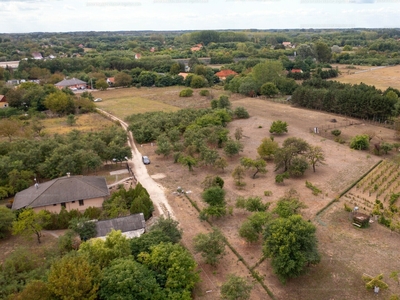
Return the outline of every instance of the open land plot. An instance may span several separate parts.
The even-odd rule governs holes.
[[[210,230],[209,225],[198,220],[198,214],[186,199],[173,194],[178,186],[190,191],[189,196],[200,208],[204,207],[201,197],[202,188],[199,183],[208,175],[220,175],[225,182],[224,187],[227,191],[227,201],[229,206],[234,206],[237,196],[261,196],[263,201],[275,203],[288,189],[293,188],[300,194],[300,199],[309,207],[301,214],[316,225],[322,259],[320,264],[310,268],[304,276],[289,281],[286,286],[281,284],[273,273],[268,259],[255,269],[264,276],[264,283],[273,293],[276,299],[368,299],[374,297],[373,293],[365,290],[361,277],[364,272],[374,276],[384,270],[386,281],[390,284],[391,292],[397,292],[395,282],[390,283],[389,274],[396,269],[390,262],[393,258],[392,254],[377,250],[380,246],[370,247],[370,239],[385,234],[385,244],[390,245],[392,239],[397,239],[394,244],[398,242],[399,236],[395,234],[389,236],[387,229],[378,224],[374,224],[368,229],[353,228],[347,214],[343,209],[343,202],[339,202],[330,208],[320,217],[316,219],[316,213],[377,163],[381,158],[373,155],[369,152],[351,150],[347,144],[339,144],[330,139],[310,132],[309,128],[331,124],[332,117],[344,123],[350,119],[319,112],[296,108],[286,104],[275,103],[262,99],[235,97],[232,101],[234,106],[245,106],[252,118],[233,121],[228,126],[232,133],[239,127],[243,128],[245,150],[240,156],[257,157],[256,149],[263,138],[269,136],[268,130],[272,122],[278,119],[289,123],[289,134],[274,137],[280,144],[289,136],[301,137],[311,144],[322,146],[326,156],[326,165],[317,167],[316,174],[309,169],[303,178],[286,180],[284,185],[277,185],[274,181],[275,175],[273,162],[267,164],[268,173],[253,180],[249,171],[245,180],[247,185],[239,191],[235,186],[231,174],[235,166],[239,164],[239,157],[229,159],[229,165],[224,172],[208,167],[200,167],[191,172],[179,165],[173,163],[172,158],[157,156],[154,152],[156,146],[144,145],[138,150],[151,156],[152,163],[148,168],[150,174],[156,175],[158,181],[165,189],[166,194],[184,231],[184,243],[192,250],[192,238],[198,233]],[[233,209],[233,215],[212,221],[213,225],[219,227],[232,245],[240,254],[248,265],[255,266],[262,257],[261,242],[249,245],[237,235],[239,227],[249,214],[239,209]],[[203,281],[196,293],[196,299],[215,299],[215,291],[224,281],[229,271],[224,266],[234,267],[234,273],[239,274],[243,268],[241,262],[230,253],[222,259],[220,266],[214,269],[203,264],[199,257]],[[376,139],[382,138],[389,142],[394,138],[393,132],[389,129],[366,124],[341,127],[349,138],[357,134],[372,130],[377,132]],[[267,293],[257,284],[251,299],[264,299],[268,297]],[[318,196],[314,196],[305,186],[306,179],[324,192]],[[357,255],[357,268],[348,262],[351,255]],[[266,190],[272,191],[272,196],[268,197],[263,196]],[[242,276],[249,276],[249,272],[245,270]],[[205,294],[204,290],[214,290],[209,294]],[[372,258],[374,263],[369,263]]]
[[[362,83],[374,86],[378,89],[385,90],[389,87],[400,89],[400,66],[378,67],[374,66],[370,66],[366,68],[365,66],[356,66],[355,65],[356,69],[347,69],[343,68],[339,69],[342,73],[339,77],[331,79],[344,83],[358,84]],[[337,65],[333,65],[334,68]]]

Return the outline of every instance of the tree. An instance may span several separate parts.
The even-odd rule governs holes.
[[[119,72],[121,73],[116,74],[114,78],[115,78],[115,85],[118,86],[130,86],[132,82],[132,77],[130,75],[123,72]]]
[[[163,154],[165,158],[166,157],[171,153],[172,149],[172,145],[168,138],[164,135],[157,137],[157,148],[154,152],[158,155]]]
[[[72,97],[61,91],[56,91],[56,92],[49,94],[44,100],[43,104],[44,104],[46,108],[50,109],[52,112],[63,115],[74,112],[74,103]]]
[[[17,294],[9,297],[8,299],[17,300],[31,300],[48,299],[52,299],[53,296],[51,292],[48,287],[48,284],[40,280],[31,280],[20,293]]]
[[[15,218],[14,212],[10,209],[4,206],[0,206],[0,239],[2,239],[6,237],[9,231],[12,227],[12,224]]]
[[[138,261],[156,273],[156,277],[161,288],[165,289],[167,296],[167,300],[171,296],[175,295],[175,297],[169,299],[176,299],[191,300],[191,291],[195,285],[199,280],[199,276],[197,270],[197,264],[188,251],[179,244],[165,243],[161,243],[151,248],[149,253],[144,252],[139,254]]]
[[[20,129],[21,127],[20,123],[16,120],[10,119],[1,119],[0,122],[0,136],[3,136],[8,137],[10,143],[12,141],[12,137],[16,135]]]
[[[306,265],[318,263],[320,260],[320,256],[317,250],[317,240],[315,235],[316,229],[314,225],[306,221],[299,215],[293,215],[286,218],[279,218],[269,223],[265,230],[264,235],[263,254],[272,258],[271,262],[275,273],[277,274],[281,282],[285,283],[288,278],[299,276],[303,271]]]
[[[252,175],[253,179],[255,178],[258,173],[265,174],[267,173],[266,164],[265,160],[261,159],[263,158],[258,158],[254,160],[250,158],[246,157],[242,157],[240,160],[241,165],[248,169],[252,168],[255,169],[255,173]]]
[[[264,83],[265,83],[269,82],[277,84],[276,83],[279,77],[283,75],[283,66],[281,61],[279,61],[267,60],[254,66],[252,70],[252,76],[256,83],[259,89]]]
[[[243,166],[239,165],[234,169],[232,173],[232,177],[235,179],[235,183],[237,186],[241,186],[245,185],[245,183],[241,181],[244,179],[245,172],[245,168]]]
[[[237,127],[239,128],[236,128],[234,135],[236,140],[239,141],[241,138],[242,140],[243,134],[243,129],[241,127]]]
[[[261,143],[259,147],[257,149],[257,153],[264,159],[268,159],[273,158],[274,155],[279,148],[279,146],[277,142],[276,142],[271,138],[264,138]]]
[[[230,138],[229,138],[225,145],[224,150],[225,154],[230,157],[231,157],[240,153],[239,152],[243,151],[244,146],[243,145],[240,141],[236,141]]]
[[[304,203],[299,200],[299,194],[294,190],[292,189],[285,193],[285,195],[278,200],[276,206],[273,211],[273,213],[279,214],[277,215],[282,218],[287,218],[293,215],[299,214],[300,209],[308,208],[307,207]]]
[[[363,135],[358,135],[352,138],[350,144],[350,148],[352,149],[361,150],[365,150],[369,148],[369,136],[365,134]]]
[[[82,243],[80,247],[78,252],[83,255],[86,256],[89,262],[95,265],[97,265],[102,269],[108,266],[113,259],[127,257],[131,254],[129,241],[126,237],[122,235],[121,231],[115,231],[113,228],[112,231],[107,235],[105,240],[97,239],[92,239]]]
[[[290,177],[289,173],[287,172],[283,172],[285,173],[277,174],[275,177],[275,182],[278,183],[283,183],[285,179],[289,179]]]
[[[269,207],[271,203],[268,203],[264,204],[261,199],[262,198],[257,196],[255,197],[248,197],[250,198],[239,197],[237,198],[235,206],[238,208],[242,208],[247,210],[248,211],[252,212],[261,211],[266,211]]]
[[[306,152],[306,156],[308,159],[313,168],[314,173],[315,171],[315,167],[318,165],[324,165],[325,157],[324,153],[321,147],[319,146],[310,146],[310,147],[307,153]]]
[[[310,167],[306,158],[302,156],[295,156],[291,161],[288,171],[290,176],[298,177],[303,175],[305,171]]]
[[[201,195],[203,201],[207,203],[212,206],[224,205],[225,203],[225,196],[226,192],[219,186],[212,186],[204,191]]]
[[[42,210],[37,213],[31,208],[29,208],[24,210],[18,215],[18,219],[12,223],[12,230],[14,235],[21,234],[29,238],[35,233],[39,244],[41,241],[41,232],[45,226],[49,223],[51,215],[48,211]]]
[[[201,255],[205,260],[206,263],[215,266],[218,262],[225,254],[225,238],[221,232],[217,228],[213,228],[213,231],[207,234],[201,234],[203,233],[197,234],[194,238],[194,249],[196,253],[201,253]]]
[[[208,188],[215,187],[219,187],[222,189],[224,185],[224,182],[222,178],[218,176],[207,175],[201,184],[201,185],[206,191]]]
[[[309,57],[313,58],[315,57],[315,53],[313,48],[309,45],[305,44],[301,44],[296,50],[297,54],[301,59],[305,59]]]
[[[323,42],[319,41],[314,44],[314,52],[315,50],[317,60],[322,63],[329,62],[332,56],[332,51],[330,47],[326,44]]]
[[[179,226],[179,222],[174,220],[171,218],[165,218],[162,216],[157,219],[157,221],[150,227],[150,231],[162,231],[165,235],[169,237],[170,242],[174,243],[178,243],[182,238],[182,230]]]
[[[48,288],[52,293],[61,299],[68,299],[75,300],[82,299],[93,300],[97,299],[97,291],[99,287],[98,283],[97,283],[99,275],[99,268],[95,265],[90,264],[88,260],[83,256],[73,252],[65,256],[59,260],[55,261],[52,265],[48,277]]]
[[[222,299],[235,300],[246,300],[250,299],[251,292],[252,288],[252,285],[247,282],[246,279],[235,275],[228,275],[228,279],[221,287],[221,293]]]
[[[66,123],[67,121],[68,126],[72,126],[76,124],[77,119],[76,119],[75,115],[71,114],[70,113],[67,117]]]
[[[223,157],[218,158],[215,162],[214,165],[215,168],[221,168],[223,172],[224,170],[228,165],[227,160]]]
[[[104,79],[100,79],[96,80],[95,88],[102,91],[108,90],[107,89],[109,86],[106,80]]]
[[[241,118],[246,119],[250,117],[248,112],[244,107],[238,106],[240,107],[236,107],[234,111],[234,115],[238,118]]]
[[[287,128],[288,124],[287,123],[280,120],[276,120],[278,121],[273,121],[273,122],[270,128],[269,132],[271,133],[282,134],[286,132],[287,134],[288,130]]]
[[[158,283],[154,272],[149,270],[147,267],[129,258],[117,259],[112,262],[110,266],[103,271],[103,275],[101,281],[101,288],[99,293],[100,299],[106,299],[104,300],[113,299],[140,300],[165,299],[164,293]]]
[[[183,165],[188,167],[189,171],[193,171],[193,166],[196,166],[197,162],[197,160],[193,157],[189,155],[185,156],[181,155],[177,161]]]
[[[69,224],[69,228],[79,235],[81,240],[84,241],[96,236],[97,233],[96,228],[96,223],[90,220],[90,219],[86,217],[82,217],[80,218],[74,218],[70,220]]]
[[[278,94],[279,92],[279,90],[274,83],[270,82],[266,82],[261,86],[260,91],[261,94],[266,96],[268,97],[272,97]]]

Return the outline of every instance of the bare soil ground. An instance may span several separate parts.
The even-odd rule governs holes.
[[[365,290],[361,277],[364,272],[373,276],[383,272],[393,292],[400,292],[394,281],[388,278],[389,273],[400,268],[400,264],[393,263],[400,237],[396,234],[390,235],[389,231],[377,224],[373,224],[369,229],[354,229],[341,202],[335,204],[316,219],[316,213],[325,206],[342,191],[366,172],[381,159],[368,152],[351,150],[347,144],[339,144],[330,139],[310,132],[310,128],[332,124],[332,118],[336,118],[337,122],[335,126],[343,131],[345,139],[367,131],[375,131],[377,140],[393,141],[393,132],[388,129],[365,124],[347,126],[349,119],[318,112],[295,108],[288,105],[275,103],[261,99],[237,97],[233,102],[234,106],[245,106],[252,118],[233,121],[228,125],[232,133],[239,127],[243,129],[245,150],[240,156],[257,157],[256,149],[263,138],[269,136],[269,127],[274,120],[282,120],[288,122],[289,134],[274,137],[280,143],[291,136],[303,138],[313,145],[322,146],[326,156],[326,165],[317,167],[316,174],[309,169],[303,178],[286,180],[284,185],[277,185],[274,181],[275,175],[273,163],[268,163],[268,173],[252,180],[250,171],[247,175],[245,188],[240,190],[235,187],[231,174],[235,166],[239,164],[239,157],[232,158],[225,172],[207,167],[197,168],[192,172],[173,162],[171,158],[164,158],[154,154],[155,146],[145,145],[140,150],[151,156],[152,164],[147,168],[163,186],[170,203],[184,231],[184,244],[191,250],[193,237],[200,232],[206,232],[212,230],[207,223],[199,221],[197,212],[186,198],[177,196],[173,193],[179,186],[189,191],[189,196],[200,208],[204,206],[201,199],[202,188],[200,184],[208,174],[219,175],[224,179],[228,205],[233,206],[238,196],[261,196],[265,202],[276,202],[288,189],[293,188],[300,194],[300,199],[309,207],[303,211],[304,218],[309,219],[316,225],[322,259],[321,264],[309,268],[304,276],[289,281],[286,285],[282,285],[273,273],[268,259],[254,269],[264,276],[264,282],[273,293],[276,299],[368,299],[374,297],[373,293]],[[203,264],[200,256],[196,255],[202,271],[202,281],[195,293],[197,299],[216,299],[220,286],[226,279],[227,274],[234,273],[251,278],[248,271],[233,253],[229,251],[217,268],[213,268]],[[233,209],[233,215],[212,221],[213,225],[220,228],[233,246],[250,266],[254,266],[262,257],[261,242],[249,245],[238,236],[238,228],[249,214],[241,210]],[[269,297],[260,284],[255,284],[251,299],[265,299]],[[306,179],[322,190],[323,195],[315,196],[305,186]],[[266,190],[272,191],[273,195],[269,197],[263,196]],[[385,292],[386,297],[391,292]]]

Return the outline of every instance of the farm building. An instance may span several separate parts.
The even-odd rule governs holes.
[[[0,95],[0,108],[6,108],[8,107],[8,103],[6,97],[4,95]]]
[[[142,235],[145,231],[146,226],[145,219],[143,213],[138,213],[140,214],[135,214],[128,216],[111,219],[107,220],[103,220],[96,222],[96,226],[97,236],[98,237],[104,238],[112,229],[117,230],[121,230],[122,234],[128,238],[138,237]]]
[[[228,76],[233,75],[234,75],[234,76],[238,74],[238,73],[232,70],[228,69],[224,70],[222,70],[214,74],[216,75],[216,76],[220,78],[220,80],[225,80]]]
[[[101,208],[104,201],[110,194],[104,177],[92,176],[65,176],[44,183],[36,184],[16,194],[13,202],[12,209],[17,210],[25,207],[34,209],[34,211],[47,210],[54,213],[60,213],[62,206],[68,211],[76,209],[83,212],[89,207],[96,207]]]

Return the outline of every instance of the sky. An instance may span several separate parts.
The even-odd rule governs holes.
[[[0,33],[55,32],[90,31],[153,30],[157,31],[174,30],[189,30],[254,29],[346,28],[400,28],[400,0],[0,0]]]

